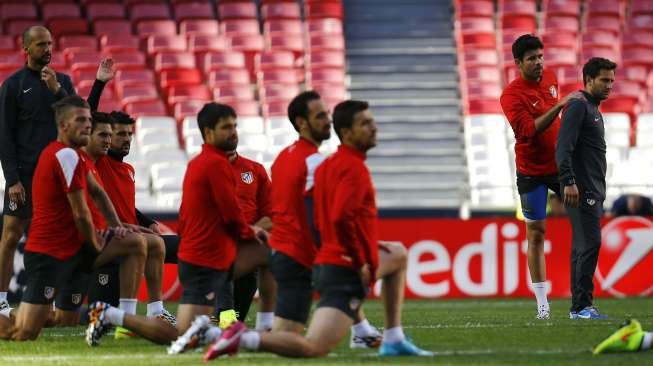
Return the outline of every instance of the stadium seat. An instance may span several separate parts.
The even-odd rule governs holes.
[[[542,9],[543,7],[543,13],[547,16],[565,16],[580,17],[580,1],[576,0],[547,0],[549,1],[543,1]]]
[[[152,35],[177,35],[177,28],[176,23],[172,20],[144,20],[136,23],[136,32],[141,38],[145,39]]]
[[[252,2],[237,2],[235,3],[228,3],[218,4],[218,12],[220,19],[257,19],[257,11],[256,4]]]
[[[103,52],[124,52],[128,51],[133,52],[140,52],[139,37],[125,34],[106,34],[100,37],[100,47]]]
[[[122,19],[126,18],[126,11],[124,7],[121,3],[92,3],[87,5],[86,6],[86,14],[88,19],[92,22],[101,19]]]
[[[80,70],[96,70],[98,66],[100,61],[103,57],[99,52],[85,51],[81,51],[77,52],[71,52],[66,55],[67,60],[71,71]]]
[[[481,114],[502,114],[503,112],[501,107],[497,99],[478,99],[474,100],[469,100],[468,105],[468,112],[470,115]]]
[[[24,57],[22,55],[13,53],[14,54],[0,54],[0,71],[14,71],[19,68],[22,67],[25,61]]]
[[[115,81],[116,84],[130,84],[134,85],[139,84],[153,84],[156,80],[155,75],[153,71],[148,69],[143,70],[119,70],[116,72]]]
[[[181,101],[196,100],[210,100],[212,96],[207,86],[205,85],[182,85],[169,88],[167,94],[167,105],[172,106],[176,103]]]
[[[496,48],[496,33],[492,32],[480,33],[475,32],[473,33],[467,33],[462,35],[462,43],[463,47],[484,48]]]
[[[345,65],[345,57],[343,51],[313,51],[308,54],[307,64],[311,69],[324,68],[338,68],[344,69]]]
[[[512,16],[504,16],[501,20],[501,29],[512,29],[521,30],[525,33],[535,33],[537,26],[534,16],[530,15],[514,15]]]
[[[181,35],[150,35],[147,39],[147,43],[146,50],[149,56],[154,56],[159,53],[166,52],[185,52],[188,48],[187,40],[185,36]]]
[[[487,33],[496,31],[495,24],[493,19],[483,18],[465,18],[460,21],[460,30],[463,34],[472,33]]]
[[[254,116],[256,117],[260,116],[258,103],[254,101],[237,101],[232,104],[232,106],[239,117],[239,121],[242,121],[242,117],[250,117]]]
[[[0,53],[15,53],[17,50],[17,45],[15,37],[6,35],[0,35]]]
[[[468,83],[482,83],[489,82],[500,83],[502,79],[499,70],[494,66],[471,66],[465,68],[465,77]]]
[[[627,28],[629,31],[638,30],[644,30],[653,31],[653,14],[642,14],[638,15],[634,15],[628,19],[627,24]]]
[[[154,69],[158,71],[176,69],[196,69],[195,55],[189,52],[163,52],[157,53],[154,59]]]
[[[334,35],[313,35],[309,37],[309,47],[311,51],[318,50],[345,50],[344,38],[342,36]]]
[[[645,32],[634,30],[622,35],[622,49],[633,48],[640,48],[638,47],[647,48],[653,48],[653,32]]]
[[[459,3],[458,11],[458,15],[463,18],[472,17],[477,17],[494,18],[494,3],[487,1],[473,1],[464,1]]]
[[[173,107],[175,119],[179,122],[183,121],[186,117],[195,117],[201,109],[208,101],[198,100],[187,100],[175,103],[174,107]],[[197,128],[196,122],[192,129]],[[187,135],[183,135],[184,139]]]
[[[108,35],[128,34],[132,34],[132,27],[131,23],[127,20],[117,19],[110,19],[106,20],[102,19],[103,20],[97,20],[93,22],[93,26],[94,32],[97,36]]]
[[[308,84],[317,83],[331,83],[335,84],[344,85],[345,79],[344,70],[334,69],[315,69],[307,73],[308,78],[311,82]]]
[[[161,100],[152,100],[148,101],[139,101],[131,103],[127,103],[124,108],[126,113],[127,113],[134,118],[137,118],[143,116],[165,116],[167,115],[165,106]]]
[[[173,118],[169,117],[141,117],[136,120],[135,129],[137,134],[142,131],[151,130],[163,131],[169,134],[173,134],[177,129],[176,122]],[[135,143],[139,143],[139,139],[136,139]]]
[[[48,21],[47,26],[50,31],[55,38],[65,35],[88,34],[89,32],[89,26],[88,22],[84,19],[78,18],[56,18]]]
[[[0,20],[3,24],[8,21],[13,20],[31,20],[38,19],[37,9],[32,3],[10,3],[0,4]]]
[[[197,66],[207,74],[212,71],[225,68],[244,69],[246,68],[244,55],[242,53],[233,51],[220,51],[216,52],[208,52]]]
[[[572,32],[556,30],[552,30],[550,33],[546,32],[541,35],[541,39],[543,43],[547,45],[546,47],[566,48],[571,48],[575,53],[578,49],[578,36],[576,32]]]
[[[274,19],[265,21],[263,26],[265,35],[284,34],[303,34],[303,29],[302,24],[300,20],[278,19]]]
[[[63,53],[59,52],[54,52],[52,55],[49,66],[55,70],[67,70],[68,68],[68,63]]]
[[[584,33],[582,36],[582,43],[583,47],[595,47],[614,48],[618,47],[619,43],[619,37],[615,34],[611,32],[605,31],[595,31],[590,33]]]
[[[585,28],[584,32],[587,33],[594,32],[598,30],[603,30],[612,32],[617,35],[621,33],[621,21],[618,17],[606,16],[595,16],[590,19],[586,18],[585,24]]]
[[[277,100],[289,101],[299,94],[300,89],[298,84],[288,83],[268,83],[260,88],[261,99],[267,102]]]
[[[220,25],[221,33],[227,35],[260,35],[260,30],[258,21],[254,19],[229,19],[221,22]]]
[[[197,65],[202,65],[205,57],[209,52],[224,52],[227,47],[227,41],[225,37],[218,35],[199,34],[190,36],[188,40],[188,50],[194,53],[197,61]]]
[[[118,90],[118,96],[123,106],[129,103],[138,101],[142,101],[159,100],[159,96],[157,90],[155,86],[150,84],[151,85],[131,85],[126,88]]]
[[[586,17],[593,18],[597,16],[609,16],[619,18],[623,18],[625,13],[625,3],[620,1],[608,0],[590,0],[586,2],[588,13],[587,11]]]
[[[575,32],[579,32],[579,20],[577,17],[567,16],[556,16],[558,17],[546,18],[544,22],[544,29],[548,32],[553,32],[558,30]]]
[[[213,89],[213,98],[219,101],[230,100],[255,101],[254,91],[249,84],[231,84],[229,85],[224,85]]]
[[[297,77],[297,73],[293,69],[289,68],[283,69],[280,68],[276,69],[271,69],[263,71],[258,74],[259,83],[263,86],[267,84],[298,84],[299,81]],[[329,72],[332,70],[321,70],[316,72],[322,73]]]
[[[619,112],[626,113],[633,117],[640,111],[639,107],[637,106],[638,102],[630,96],[622,96],[614,95],[609,98],[601,103],[601,109],[604,113],[615,112]]]
[[[74,83],[76,88],[80,87],[84,87],[92,85],[96,78],[96,71],[97,65],[95,69],[91,68],[82,68],[73,70],[69,73]]]
[[[86,99],[87,99],[89,95],[92,88],[92,84],[88,83],[77,86],[76,87],[76,91],[78,95]],[[102,93],[101,97],[101,101],[102,99],[106,99],[113,100],[115,97],[113,91],[111,88],[105,88]]]
[[[577,64],[577,57],[576,52],[570,49],[564,48],[552,48],[546,47],[544,50],[544,57],[547,67],[568,66],[573,66]]]
[[[338,101],[339,102],[347,98],[347,92],[344,84],[324,83],[317,83],[315,82],[311,84],[312,89],[316,91],[326,100]]]
[[[338,2],[324,1],[322,2],[316,2],[306,3],[304,6],[305,11],[305,15],[307,19],[325,18],[332,18],[343,19],[343,10],[342,5]]]
[[[195,69],[172,69],[170,70],[164,70],[160,72],[159,79],[159,84],[162,90],[166,90],[170,87],[180,85],[189,85],[200,84],[202,81],[202,75],[199,70]]]
[[[618,51],[613,48],[599,47],[584,47],[581,51],[581,60],[588,60],[593,57],[599,57],[606,58],[612,60],[616,62],[620,62],[621,56]]]
[[[630,3],[630,13],[632,16],[643,15],[653,15],[653,3],[647,0],[632,0]]]
[[[215,19],[212,7],[209,2],[193,2],[191,3],[182,3],[174,4],[173,6],[175,18],[178,22],[180,21],[192,19]]]
[[[122,52],[104,52],[104,54],[113,59],[114,65],[116,69],[123,70],[129,69],[140,70],[147,68],[147,60],[145,54],[139,51],[130,51],[126,52],[124,51]]]
[[[58,4],[45,4],[41,5],[41,9],[42,19],[47,22],[55,19],[76,18],[81,18],[81,11],[78,5],[73,3],[62,3]]]
[[[463,58],[466,66],[494,65],[498,65],[498,56],[496,50],[478,49],[471,49],[469,50],[464,50]]]
[[[214,87],[219,87],[227,85],[250,85],[250,76],[249,72],[245,69],[220,69],[209,72],[208,82],[209,86]]]
[[[95,36],[81,35],[71,35],[69,36],[64,36],[59,39],[59,50],[63,52],[64,54],[68,52],[85,51],[97,51],[98,47],[97,39]]]
[[[273,35],[266,36],[266,48],[270,50],[283,51],[291,51],[296,58],[303,56],[304,52],[304,40],[301,35],[291,34],[277,34]],[[314,48],[318,50],[324,49],[319,47]],[[343,38],[339,36],[341,39]]]
[[[289,2],[284,2],[264,4],[261,7],[261,11],[263,19],[269,20],[270,19],[300,19],[301,15],[300,9],[296,1],[287,1]]]
[[[254,69],[254,59],[255,55],[263,51],[264,47],[264,41],[262,35],[233,35],[230,39],[229,45],[232,50],[243,52],[245,56],[246,62],[247,67],[252,73]]]
[[[560,65],[560,66],[548,68],[556,74],[557,78],[559,84],[568,83],[577,83],[581,81],[582,75],[581,77],[582,72],[581,68],[577,65]]]
[[[142,4],[138,3],[131,6],[130,11],[130,20],[136,24],[144,20],[165,20],[171,18],[170,9],[166,3],[144,3]]]
[[[343,35],[343,25],[341,20],[337,18],[323,18],[321,19],[309,19],[306,21],[306,25],[309,35],[320,34],[336,34]]]
[[[255,60],[255,65],[257,70],[266,70],[280,68],[293,68],[295,65],[295,58],[292,52],[286,51],[280,51],[276,50],[274,51],[265,51],[260,54],[256,55]]]
[[[179,25],[180,30],[180,34],[184,34],[188,36],[203,35],[214,35],[214,36],[219,34],[219,24],[217,20],[211,19],[191,19],[181,21]]]
[[[502,90],[501,86],[497,83],[485,83],[481,84],[467,84],[467,94],[470,99],[486,99],[497,98],[497,99],[501,96]]]
[[[645,48],[628,48],[623,50],[622,55],[622,59],[624,66],[635,65],[641,65],[647,67],[650,71],[653,66],[653,49]]]
[[[630,80],[639,83],[641,87],[646,87],[648,82],[648,72],[646,67],[641,65],[629,65],[624,67],[618,67],[616,73],[616,78],[620,83],[622,79],[623,80]]]

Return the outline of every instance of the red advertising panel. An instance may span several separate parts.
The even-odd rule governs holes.
[[[530,277],[527,267],[527,246],[524,222],[500,218],[463,220],[457,219],[411,219],[381,219],[379,227],[381,240],[402,242],[408,248],[408,263],[406,296],[410,298],[516,297],[533,296],[530,287]],[[653,222],[644,217],[623,217],[603,222],[601,250],[595,278],[595,296],[650,296],[653,291]],[[547,220],[547,232],[545,246],[549,297],[566,297],[570,295],[570,272],[571,228],[567,220],[555,218]],[[177,297],[179,292],[175,266],[169,266],[166,270],[166,292]],[[380,287],[378,283],[373,292],[378,297]],[[175,222],[164,222],[170,227],[175,228]]]

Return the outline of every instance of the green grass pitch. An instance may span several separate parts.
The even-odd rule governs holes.
[[[214,364],[245,365],[326,364],[333,365],[422,364],[455,365],[647,365],[653,364],[653,351],[627,354],[591,356],[591,348],[618,327],[625,318],[631,317],[639,319],[646,330],[653,330],[653,298],[598,299],[596,303],[611,318],[607,320],[568,320],[567,315],[568,300],[552,301],[553,318],[549,321],[535,321],[534,316],[534,299],[504,300],[449,300],[407,301],[404,310],[404,329],[420,347],[436,352],[435,358],[379,358],[374,351],[348,349],[348,338],[328,358],[316,360],[293,360],[262,353],[242,353],[235,357],[216,359]],[[85,345],[83,338],[84,328],[47,328],[36,342],[20,343],[0,341],[0,365],[93,365],[145,366],[156,365],[200,365],[203,353],[193,352],[177,356],[167,356],[165,347],[152,344],[142,339],[121,340],[105,337],[101,346],[93,349]],[[370,301],[365,304],[365,311],[373,324],[382,326],[382,308],[380,302]],[[175,308],[169,304],[170,311]]]

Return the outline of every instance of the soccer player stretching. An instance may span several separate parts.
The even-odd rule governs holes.
[[[336,106],[334,114],[335,129],[342,143],[337,152],[322,163],[316,170],[313,196],[315,204],[315,220],[321,236],[321,246],[316,257],[314,274],[315,286],[322,297],[310,322],[306,337],[293,332],[260,333],[248,330],[242,322],[234,323],[209,349],[205,356],[205,360],[237,352],[241,346],[248,350],[266,351],[289,357],[323,357],[333,350],[346,335],[373,279],[383,279],[383,297],[385,312],[385,327],[384,340],[380,350],[380,355],[414,355],[431,356],[431,352],[421,350],[404,337],[401,325],[401,310],[404,293],[406,260],[398,262],[388,260],[384,251],[379,246],[376,236],[376,219],[375,194],[370,175],[364,163],[365,153],[376,145],[376,125],[366,102],[354,101],[345,101]]]
[[[515,145],[517,184],[523,214],[525,218],[528,244],[528,264],[533,288],[537,302],[537,319],[549,319],[550,315],[546,284],[546,266],[544,248],[547,197],[549,188],[560,197],[560,188],[557,178],[557,168],[555,162],[555,144],[560,124],[559,114],[567,101],[580,96],[578,92],[572,93],[559,101],[557,80],[554,73],[543,68],[543,44],[537,37],[527,34],[519,37],[512,45],[512,52],[515,62],[520,70],[520,76],[511,82],[503,92],[500,101],[504,112],[514,132],[516,143]]]

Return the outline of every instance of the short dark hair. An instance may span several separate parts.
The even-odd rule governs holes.
[[[587,61],[583,67],[582,74],[583,72],[583,83],[585,84],[589,78],[596,78],[599,74],[601,70],[616,70],[617,64],[607,59],[598,57],[593,57]]]
[[[519,37],[513,42],[512,47],[512,54],[514,59],[522,60],[526,52],[533,50],[542,49],[544,48],[542,41],[537,37],[531,34],[524,34]]]
[[[353,124],[354,115],[359,112],[369,109],[369,103],[365,101],[353,100],[347,100],[340,103],[334,108],[333,119],[334,128],[336,133],[341,141],[342,143],[341,129],[346,128],[351,128]]]
[[[27,48],[31,42],[32,40],[31,32],[33,29],[40,28],[44,29],[49,32],[51,31],[47,28],[41,25],[33,25],[28,27],[24,30],[22,34],[22,38],[23,48]]]
[[[308,90],[310,91],[305,91],[295,96],[288,106],[288,117],[295,130],[299,132],[299,129],[296,123],[296,117],[302,117],[308,121],[308,105],[310,101],[321,99],[320,94],[312,90]]]
[[[126,113],[121,111],[112,111],[111,113],[110,111],[110,116],[114,121],[114,123],[118,124],[131,125],[135,124],[135,120],[130,116]]]
[[[77,95],[71,95],[66,97],[65,97],[51,105],[55,113],[55,121],[59,121],[66,114],[73,108],[80,108],[91,109],[87,101]]]
[[[230,117],[237,118],[235,110],[229,105],[212,102],[204,105],[198,114],[197,119],[198,125],[203,139],[205,139],[204,132],[204,128],[214,129],[219,120]]]
[[[102,112],[94,111],[92,111],[92,131],[94,131],[97,125],[100,124],[110,124],[113,128],[113,125],[117,122],[112,118],[110,114]]]

